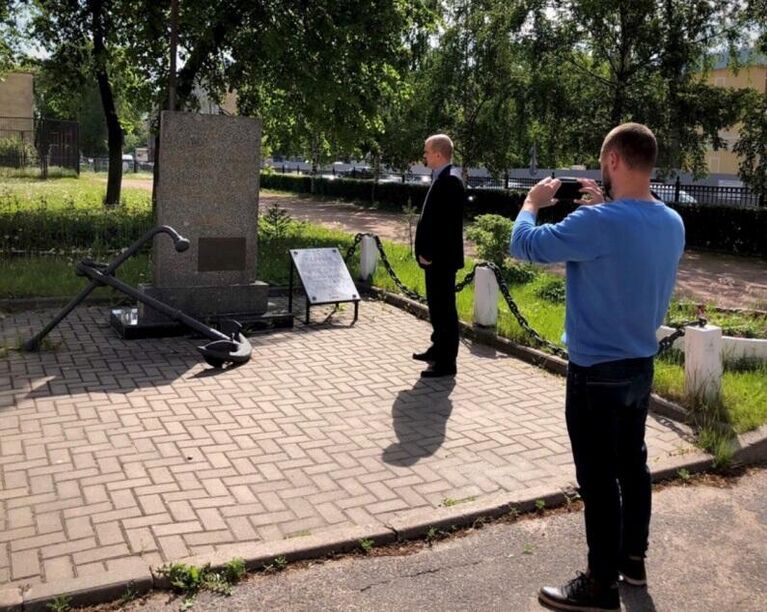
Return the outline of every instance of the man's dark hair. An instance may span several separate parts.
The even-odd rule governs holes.
[[[647,126],[636,123],[624,123],[611,130],[604,140],[602,147],[603,154],[613,149],[619,154],[629,168],[651,172],[654,168],[657,156],[657,142],[654,134]]]

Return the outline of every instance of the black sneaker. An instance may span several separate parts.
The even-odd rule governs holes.
[[[621,561],[619,568],[619,572],[623,581],[627,584],[634,586],[647,586],[647,579],[644,558],[627,557]]]
[[[539,601],[546,606],[559,610],[594,612],[620,612],[620,600],[617,582],[607,583],[598,581],[587,574],[579,572],[575,578],[561,587],[543,587],[539,592]]]

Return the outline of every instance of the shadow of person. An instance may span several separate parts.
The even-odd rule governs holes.
[[[419,379],[411,389],[399,391],[392,408],[393,428],[398,440],[384,450],[382,456],[384,462],[398,466],[412,466],[420,459],[434,454],[444,441],[447,422],[452,410],[452,402],[449,397],[455,385],[455,379],[449,377],[426,381]]]
[[[647,588],[641,588],[630,586],[620,583],[620,595],[626,612],[657,612],[654,602]]]

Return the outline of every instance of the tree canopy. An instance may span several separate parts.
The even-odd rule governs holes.
[[[236,90],[239,112],[263,119],[266,150],[311,158],[316,166],[332,157],[365,156],[401,168],[418,158],[424,136],[442,130],[454,136],[458,161],[467,166],[484,165],[497,174],[511,166],[526,166],[534,145],[540,166],[596,165],[602,136],[617,123],[630,120],[646,123],[655,131],[661,144],[659,167],[664,174],[682,171],[704,174],[707,147],[725,147],[720,130],[743,121],[743,142],[736,151],[747,157],[742,174],[751,182],[760,157],[758,143],[763,141],[763,101],[752,93],[708,85],[707,78],[714,54],[733,53],[741,44],[757,44],[767,49],[767,1],[720,2],[712,0],[305,0],[297,4],[276,0],[180,0],[176,109],[194,110],[199,90],[216,99]],[[50,52],[42,75],[49,107],[81,116],[98,90],[112,157],[142,112],[154,117],[168,104],[170,0],[15,0],[26,5],[33,15],[29,35]],[[9,0],[0,7],[0,23],[10,22]]]

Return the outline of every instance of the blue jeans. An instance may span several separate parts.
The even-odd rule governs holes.
[[[647,462],[647,451],[644,438],[646,420],[653,377],[653,357],[607,362],[585,367],[570,362],[568,367],[566,401],[566,418],[581,496],[584,502],[589,569],[595,578],[608,581],[617,580],[619,560],[626,556],[644,557],[647,550],[651,509],[651,480]]]

